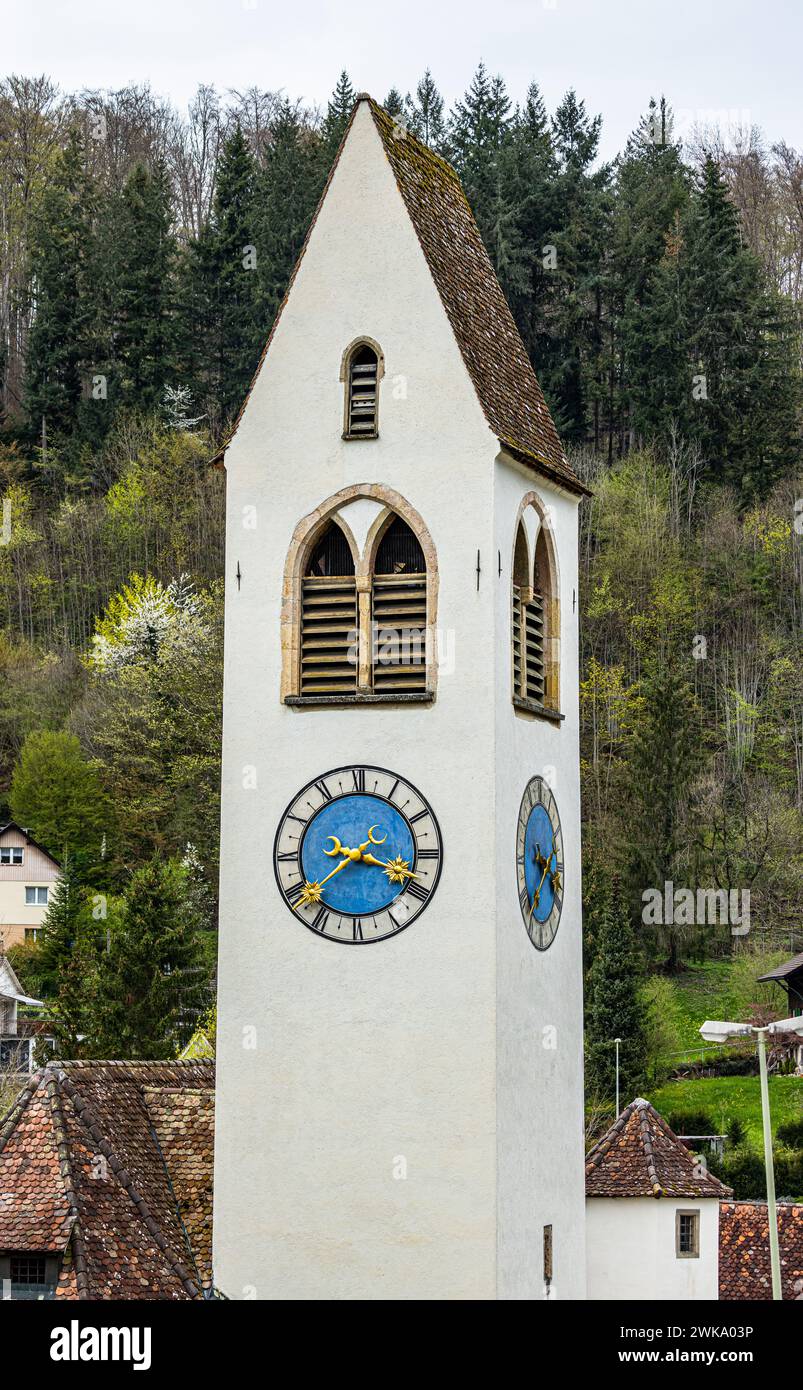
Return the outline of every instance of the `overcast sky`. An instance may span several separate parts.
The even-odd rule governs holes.
[[[252,86],[282,90],[311,104],[325,103],[341,68],[346,66],[355,85],[382,100],[391,86],[410,90],[428,64],[449,106],[464,91],[479,60],[503,75],[515,100],[535,78],[551,110],[568,87],[573,85],[591,112],[603,114],[603,153],[607,158],[618,152],[652,94],[666,93],[685,127],[695,120],[758,124],[772,142],[782,138],[803,149],[801,74],[803,46],[803,0],[558,0],[349,0],[68,0],[2,0],[2,71],[51,75],[65,91],[145,82],[183,108],[199,82],[212,83],[220,90]]]

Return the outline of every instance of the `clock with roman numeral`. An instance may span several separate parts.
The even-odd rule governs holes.
[[[442,866],[441,834],[434,812],[417,788],[393,771],[366,765],[348,765],[320,775],[297,793],[282,816],[274,842],[274,869],[280,893],[296,920],[320,937],[346,944],[367,944],[393,937],[417,920],[435,894]]]
[[[520,907],[525,926],[532,943],[538,950],[546,950],[552,943],[558,930],[563,900],[563,879],[564,857],[561,826],[556,803],[550,788],[541,776],[533,776],[526,786],[519,811],[516,846],[517,879]]]

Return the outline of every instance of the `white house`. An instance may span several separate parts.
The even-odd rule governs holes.
[[[50,896],[60,875],[58,862],[22,828],[12,821],[0,827],[0,949],[8,950],[12,946],[36,939],[47,909]]]
[[[577,569],[578,505],[585,490],[571,469],[454,171],[365,95],[359,100],[226,455],[227,537],[215,1191],[215,1280],[228,1297],[276,1299],[576,1299],[585,1293]]]
[[[0,952],[0,1072],[15,1071],[28,1072],[33,1070],[33,1037],[20,1035],[18,1021],[18,1004],[39,1006],[41,1002],[24,994],[19,980],[6,957]]]
[[[720,1202],[732,1194],[675,1136],[663,1119],[646,1100],[638,1098],[629,1104],[588,1156],[586,1167],[586,1226],[588,1299],[608,1300],[718,1299],[719,1295],[719,1232]]]

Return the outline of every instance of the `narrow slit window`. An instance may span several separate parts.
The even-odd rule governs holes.
[[[558,709],[557,633],[552,629],[557,620],[553,592],[552,568],[543,526],[539,532],[532,562],[524,522],[519,522],[514,553],[511,607],[512,679],[514,701],[526,702],[528,706],[550,711]]]
[[[344,533],[335,522],[331,522],[315,546],[310,556],[302,584],[302,600],[300,662],[301,671],[300,690],[303,695],[334,695],[355,692],[357,685],[358,663],[357,659],[358,637],[356,582],[353,558]]]
[[[377,551],[372,582],[372,659],[373,689],[377,692],[413,693],[426,690],[427,680],[426,638],[427,618],[427,566],[420,543],[408,525],[396,516],[385,530]]]
[[[378,401],[379,363],[376,351],[364,343],[355,349],[350,358],[347,383],[346,422],[345,434],[347,438],[375,438],[378,432]]]

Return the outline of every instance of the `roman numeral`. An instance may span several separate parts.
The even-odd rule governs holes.
[[[314,928],[324,933],[329,917],[329,913],[325,908],[321,907],[314,918],[312,924]]]
[[[410,823],[413,824],[426,817],[429,813],[428,809],[424,808],[423,810],[408,818]]]
[[[353,919],[353,941],[360,941],[364,940],[362,924],[361,919]]]
[[[392,913],[388,911],[387,915],[389,919],[393,926],[394,930],[398,930],[403,924],[395,918]]]
[[[399,779],[397,778],[394,782],[393,786],[388,794],[388,800],[392,800],[395,792],[399,784]]]
[[[418,858],[422,860],[436,860],[439,856],[438,850],[430,848],[423,848],[418,850]]]
[[[356,768],[352,770],[353,787],[356,792],[365,792],[365,772],[364,768]]]
[[[298,855],[297,851],[292,851],[290,852],[281,852],[277,854],[277,860],[280,862],[287,862],[298,863]]]
[[[530,907],[530,902],[528,892],[526,886],[520,890],[520,904],[523,911],[529,913]]]
[[[314,783],[316,789],[320,794],[325,803],[332,800],[332,796],[324,780]]]
[[[406,891],[414,898],[422,903],[427,901],[429,894],[429,890],[412,879]]]
[[[285,888],[285,895],[292,905],[295,906],[299,899],[304,888],[304,883],[302,882]]]
[[[306,825],[308,820],[293,813],[288,813],[287,819],[295,821],[301,825]]]

